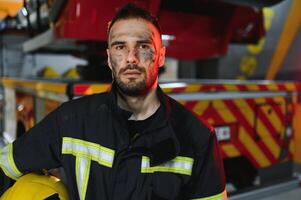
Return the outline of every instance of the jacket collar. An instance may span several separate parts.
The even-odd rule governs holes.
[[[143,146],[137,147],[137,149],[147,149],[142,152],[148,152],[148,156],[150,157],[150,166],[153,166],[161,164],[174,158],[179,154],[180,150],[180,145],[172,126],[171,119],[172,106],[169,98],[162,90],[158,85],[156,92],[160,102],[161,106],[160,111],[154,119],[151,124],[149,129],[145,133],[145,137],[147,137],[149,142]],[[110,92],[109,90],[109,102],[111,109],[116,115],[114,115],[120,119],[124,119],[123,115],[128,115],[127,119],[131,116],[132,112],[126,112],[119,107],[117,103],[117,88],[113,82]]]

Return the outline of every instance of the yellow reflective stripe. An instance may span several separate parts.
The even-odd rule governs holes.
[[[85,157],[97,162],[102,165],[106,166],[107,167],[112,167],[114,158],[115,151],[108,148],[95,143],[89,142],[82,140],[77,139],[73,138],[65,137],[63,139],[62,149],[62,153],[65,154],[71,154],[75,156]]]
[[[182,174],[187,175],[191,175],[192,173],[192,169],[194,161],[192,158],[179,156],[175,158],[160,165],[156,166],[150,167],[150,161],[149,157],[143,156],[142,155],[141,172],[141,173],[145,173],[164,172],[168,172]]]
[[[96,143],[86,141],[79,139],[68,137],[63,137],[63,141],[68,142],[69,142],[77,144],[81,144],[85,146],[88,146],[94,148],[98,148],[105,152],[109,154],[114,155],[114,150],[112,150],[106,147],[100,145]]]
[[[89,178],[90,170],[91,160],[85,157],[76,156],[76,176],[77,186],[79,194],[80,199],[83,200],[85,199],[88,182]]]
[[[14,161],[13,154],[13,148],[12,144],[9,144],[8,146],[10,154],[9,152],[8,157],[9,164],[13,171],[18,177],[22,175],[22,174],[18,169]]]
[[[81,152],[77,151],[72,148],[64,148],[62,151],[63,154],[71,154],[77,157],[77,156],[89,158],[94,161],[95,161],[104,166],[109,167],[111,168],[113,163],[114,162],[111,162],[104,160],[100,157],[99,157],[96,155],[95,155],[88,153]]]
[[[223,192],[215,195],[201,198],[195,198],[191,200],[225,200],[229,199],[227,197],[227,193],[225,189]]]
[[[6,161],[5,158],[7,157],[5,149],[1,150],[3,149],[0,149],[0,157],[1,155],[0,165],[1,169],[2,169],[6,176],[13,178],[13,177],[6,168],[7,168],[7,165],[5,161]]]
[[[9,144],[1,150],[0,151],[0,166],[5,174],[7,176],[15,180],[19,178],[22,174],[18,169],[14,161],[13,156],[13,148],[12,144]]]
[[[62,154],[70,154],[76,157],[75,169],[77,186],[80,199],[83,200],[86,198],[86,194],[89,177],[90,172],[91,160],[95,161],[104,166],[108,167],[112,167],[114,158],[115,151],[108,148],[95,143],[90,142],[74,138],[67,137],[63,137],[62,148]]]

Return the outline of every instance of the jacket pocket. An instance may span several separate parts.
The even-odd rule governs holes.
[[[181,178],[182,175],[179,175],[171,173],[161,172],[163,173],[157,172],[151,175],[154,177],[152,177],[151,194],[151,200],[176,200],[181,192],[182,179]]]

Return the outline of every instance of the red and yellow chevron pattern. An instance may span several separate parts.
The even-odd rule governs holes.
[[[294,151],[294,140],[286,141],[284,134],[286,125],[291,125],[292,121],[287,121],[287,117],[288,113],[286,100],[284,96],[266,97],[243,99],[225,99],[193,101],[180,101],[187,108],[193,111],[201,118],[206,120],[215,126],[226,125],[230,126],[232,135],[230,141],[225,142],[221,142],[222,153],[224,158],[240,156],[245,156],[252,162],[255,167],[260,168],[269,166],[275,163],[279,162],[280,150],[287,147],[290,150],[285,159],[292,159]],[[225,86],[219,85],[217,89],[215,86],[214,90],[225,91],[229,89],[236,91],[248,91],[253,90],[258,91],[283,90],[288,91],[297,89],[298,85],[288,84],[290,85],[282,85],[264,86],[266,85],[237,85]],[[177,88],[175,92],[181,92],[196,91],[196,88],[181,88],[181,91]],[[293,104],[297,101],[296,96],[293,96],[292,102]],[[168,92],[172,93],[175,91],[171,90]]]
[[[285,135],[285,128],[289,126],[294,128],[297,121],[293,116],[297,103],[297,93],[300,87],[297,83],[291,82],[274,82],[270,81],[252,82],[225,81],[220,83],[209,82],[195,83],[184,83],[179,82],[171,83],[162,83],[160,85],[165,92],[172,95],[183,94],[216,94],[223,92],[237,94],[249,92],[261,93],[262,95],[258,97],[249,97],[223,98],[223,95],[213,99],[199,99],[191,100],[185,99],[180,101],[186,108],[193,111],[201,118],[206,120],[214,126],[229,126],[231,130],[231,140],[221,142],[222,156],[226,158],[241,156],[245,156],[258,168],[266,167],[283,160],[292,160],[295,153],[295,144],[294,135],[288,139]],[[8,87],[24,88],[38,91],[42,90],[46,92],[61,93],[66,94],[67,90],[67,84],[61,83],[55,83],[32,81],[3,79],[2,83]],[[79,96],[108,91],[112,85],[108,84],[84,84],[73,84],[70,91],[73,96]],[[284,92],[288,96],[283,95],[265,96],[265,92]],[[281,151],[286,148],[289,151],[285,157],[280,159]]]

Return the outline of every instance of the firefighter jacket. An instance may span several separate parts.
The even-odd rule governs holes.
[[[222,160],[219,151],[218,143],[213,129],[206,125],[177,102],[163,93],[158,86],[157,94],[161,103],[160,112],[151,123],[150,127],[140,133],[134,133],[135,137],[130,138],[126,124],[124,113],[117,105],[116,90],[114,86],[111,91],[80,98],[64,103],[21,137],[6,147],[1,152],[1,168],[7,176],[16,179],[26,172],[55,168],[62,166],[65,172],[70,199],[113,200],[148,200],[204,199],[217,200],[226,199],[225,184]]]

